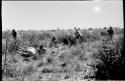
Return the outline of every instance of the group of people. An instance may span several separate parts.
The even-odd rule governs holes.
[[[78,43],[76,42],[81,42],[79,41],[84,39],[85,38],[81,39],[83,36],[81,34],[80,29],[77,29],[75,26],[74,31],[75,29],[74,36],[71,40],[70,38],[68,39],[64,39],[66,38],[62,39],[62,43],[66,45],[70,45],[68,44],[73,45]],[[108,32],[106,32],[109,38],[112,39],[114,32],[111,26],[110,27],[107,31]],[[57,39],[54,37],[52,37],[51,42],[55,43],[53,44],[56,45],[57,43]]]
[[[110,26],[108,30],[107,31],[108,34],[110,38],[112,38],[114,33],[114,32],[111,26]],[[75,31],[75,36],[78,40],[80,38],[80,34],[77,28]]]
[[[37,54],[44,54],[46,52],[46,49],[41,44],[37,49],[30,47],[26,49],[27,50],[27,52],[32,52],[34,54],[34,53],[37,53]],[[14,46],[15,46],[15,50],[14,51],[16,51],[18,48],[16,47],[16,42],[17,42],[17,32],[14,29],[12,30],[11,35],[12,35],[12,37],[14,39],[13,41],[15,41],[15,45]],[[34,51],[34,50],[36,50]],[[35,52],[35,51],[37,51]]]
[[[74,36],[75,39],[80,39],[81,36],[79,32],[79,29],[75,29]],[[44,49],[42,45],[41,44],[37,50],[38,55],[39,54],[43,54],[46,50]],[[114,32],[111,26],[110,27],[107,31],[108,34],[110,38],[112,38],[114,33]],[[17,33],[14,29],[13,29],[11,34],[14,39],[16,41]],[[52,37],[51,42],[55,43],[54,44],[55,46],[58,42],[57,39],[54,37]],[[70,41],[72,41],[71,39]],[[65,40],[64,42],[66,42]],[[68,41],[68,40],[67,39],[67,41]],[[15,43],[16,43],[16,42],[15,42]]]

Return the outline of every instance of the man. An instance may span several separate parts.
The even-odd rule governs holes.
[[[112,38],[112,37],[114,33],[114,32],[111,26],[110,27],[108,31],[107,31],[110,38]]]
[[[75,33],[75,40],[79,42],[80,44],[83,40],[82,36],[83,36],[81,32],[80,33],[80,28],[78,29],[76,29],[74,35]]]
[[[15,40],[17,36],[17,33],[13,28],[11,35],[12,35]]]
[[[57,41],[55,37],[52,37],[51,42],[51,44],[55,46],[56,48],[57,46]]]
[[[80,35],[77,28],[75,31],[75,36],[78,40],[80,37]]]
[[[37,53],[40,55],[45,53],[46,52],[46,48],[45,50],[41,44],[37,50]]]
[[[13,38],[14,45],[13,49],[15,50],[13,51],[16,51],[18,47],[17,46],[17,31],[16,33],[15,29],[13,29],[11,34],[14,39]]]
[[[55,37],[53,37],[51,41],[55,43],[57,42]]]

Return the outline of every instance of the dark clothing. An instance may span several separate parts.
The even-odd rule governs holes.
[[[76,41],[74,37],[73,39],[69,39],[70,45],[75,45],[76,43]]]
[[[12,34],[13,38],[16,38],[17,36],[17,32],[14,30],[12,30]]]
[[[57,43],[57,41],[55,37],[53,37],[51,41],[54,43]]]
[[[111,39],[114,33],[111,27],[108,31],[107,31],[110,37]]]
[[[39,48],[40,49],[42,50],[43,48],[42,44]]]
[[[80,35],[78,31],[75,32],[75,36],[78,40],[80,36]]]
[[[109,29],[108,32],[109,35],[113,35],[114,33],[112,29]]]
[[[43,47],[43,49],[38,48],[37,51],[38,55],[39,53],[40,55],[45,53],[46,51]]]
[[[64,39],[66,38],[62,39],[62,43],[65,45],[68,45],[69,44],[68,39]]]
[[[55,46],[56,48],[57,44],[57,41],[55,37],[54,36],[51,40],[51,41],[50,45],[53,46]]]
[[[17,38],[17,32],[13,29],[11,34],[13,39],[14,44],[13,47],[13,51],[17,51],[18,45],[17,46],[17,41],[16,36]]]

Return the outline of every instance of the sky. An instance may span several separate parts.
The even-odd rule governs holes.
[[[60,28],[61,29],[72,29],[75,27],[82,28],[80,29],[93,28],[99,28],[108,27],[110,26],[123,28],[124,27],[123,18],[123,5],[122,0],[114,1],[113,0],[109,1],[98,0],[94,0],[92,1],[2,1],[2,30],[12,29],[21,30],[48,30]]]

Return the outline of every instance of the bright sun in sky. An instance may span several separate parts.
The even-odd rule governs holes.
[[[100,7],[96,6],[92,9],[96,12],[100,12]]]

